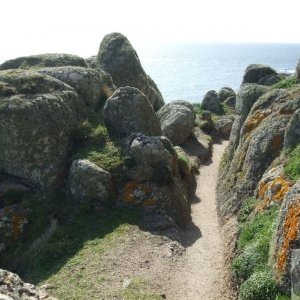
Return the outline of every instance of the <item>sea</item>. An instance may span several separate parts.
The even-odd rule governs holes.
[[[279,72],[293,74],[300,58],[300,44],[213,44],[181,43],[179,44],[173,44],[157,45],[154,47],[140,47],[137,51],[142,64],[145,70],[152,78],[155,81],[167,103],[173,100],[187,100],[194,103],[201,103],[203,97],[208,90],[218,90],[226,85],[238,91],[245,70],[248,65],[253,63],[266,64],[272,67]]]

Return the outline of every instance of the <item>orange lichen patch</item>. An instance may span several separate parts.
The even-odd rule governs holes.
[[[280,150],[282,148],[283,142],[283,137],[280,135],[275,135],[273,138],[271,146],[272,151],[276,152]]]
[[[136,203],[138,199],[134,193],[134,192],[139,190],[143,191],[145,195],[149,193],[150,193],[150,188],[146,186],[143,184],[142,184],[134,181],[126,183],[126,184],[124,188],[123,201],[128,204],[132,204]]]
[[[252,130],[256,128],[266,117],[267,115],[268,117],[269,112],[263,111],[256,111],[254,115],[250,116],[248,120],[246,122],[244,126],[245,130],[245,136],[248,137]]]
[[[290,244],[292,241],[296,240],[299,234],[300,208],[300,197],[295,205],[290,206],[287,214],[285,218],[284,226],[283,231],[284,229],[284,239],[280,251],[279,249],[279,253],[277,261],[277,268],[279,272],[280,273],[284,272],[287,264],[288,256],[289,252]]]
[[[150,207],[155,205],[157,201],[155,200],[157,199],[152,198],[148,198],[150,199],[146,199],[143,203],[142,206],[145,207]]]
[[[281,177],[276,177],[273,181],[267,182],[261,182],[259,186],[259,189],[258,193],[259,197],[264,201],[257,206],[256,211],[260,211],[266,208],[272,201],[277,203],[281,203],[283,200],[285,195],[288,191],[291,185],[292,184],[288,181],[287,181]]]

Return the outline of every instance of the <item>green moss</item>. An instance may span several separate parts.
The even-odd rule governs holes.
[[[215,123],[211,122],[204,120],[205,121],[201,121],[198,125],[201,129],[208,133],[210,133],[214,130],[215,126],[214,128],[214,124]]]
[[[285,78],[279,82],[273,85],[272,87],[277,89],[281,88],[283,89],[290,88],[297,84],[297,80],[295,76],[292,76]]]
[[[123,153],[122,148],[119,144],[118,139],[114,137],[109,135],[103,121],[102,110],[100,109],[97,113],[82,122],[81,123],[76,130],[73,135],[75,143],[73,154],[71,158],[72,160],[79,159],[87,159],[93,162],[102,168],[108,171],[112,172],[116,172],[125,164],[126,157]]]
[[[178,152],[178,167],[181,172],[185,174],[189,174],[191,171],[191,164],[189,158],[186,154],[182,152]]]
[[[287,164],[284,169],[287,176],[294,181],[295,181],[300,178],[300,143],[296,148],[287,154],[288,158],[288,160]]]
[[[260,271],[251,275],[251,277],[241,285],[240,292],[240,300],[258,300],[262,299],[267,300],[273,300],[275,299],[278,292],[278,290],[275,282],[273,279],[272,274],[268,271]]]
[[[254,216],[254,218],[244,223],[240,228],[238,243],[238,250],[242,250],[248,245],[254,242],[261,243],[259,244],[263,245],[268,248],[273,233],[276,226],[276,222],[278,215],[279,210],[277,206],[274,206],[269,209],[258,213]]]

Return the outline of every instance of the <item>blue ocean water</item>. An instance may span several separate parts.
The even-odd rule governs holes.
[[[229,86],[237,91],[241,83],[244,71],[249,64],[256,63],[266,64],[281,72],[294,72],[300,56],[300,44],[171,44],[137,49],[140,59],[145,70],[157,84],[164,97],[166,103],[176,99],[181,99],[188,100],[192,102],[201,102],[204,95],[208,90],[214,89],[218,91],[222,86]]]

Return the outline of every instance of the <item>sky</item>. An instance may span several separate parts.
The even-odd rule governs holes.
[[[15,57],[50,52],[75,54],[85,57],[97,54],[100,43],[105,34],[117,31],[127,36],[130,41],[137,50],[150,46],[157,47],[166,43],[203,42],[207,43],[216,42],[234,42],[239,43],[248,42],[261,42],[300,43],[299,17],[300,5],[300,0],[204,0],[153,0],[149,1],[139,0],[34,0],[1,0],[0,5],[0,17],[1,39],[0,62]]]

